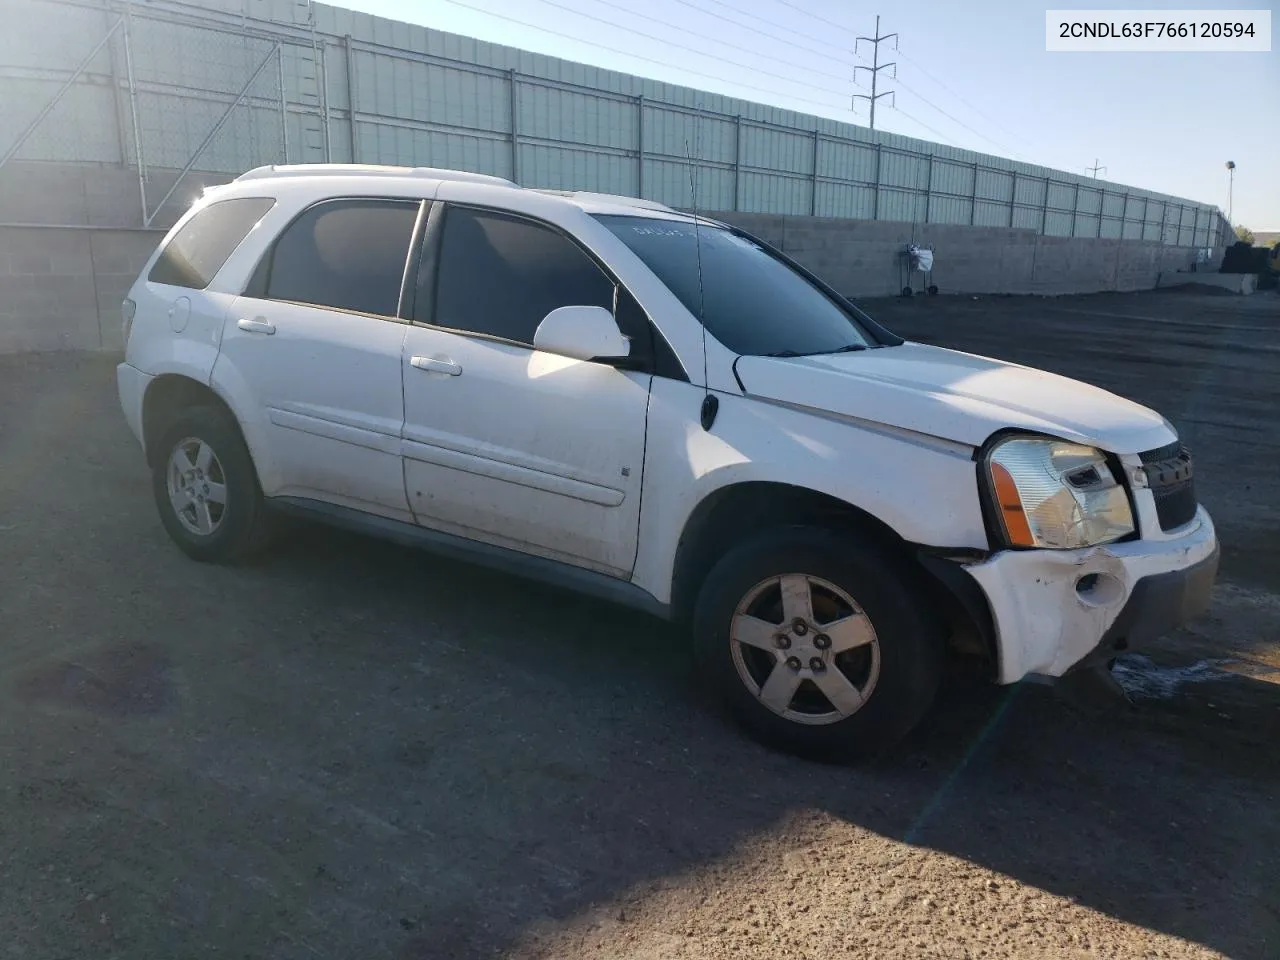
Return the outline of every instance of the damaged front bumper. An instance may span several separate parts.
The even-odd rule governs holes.
[[[988,601],[996,637],[999,682],[1013,683],[1029,675],[1062,676],[1074,667],[1114,655],[1117,650],[1162,636],[1206,610],[1217,570],[1219,551],[1215,530],[1207,511],[1199,507],[1195,519],[1174,537],[1153,541],[1135,540],[1070,551],[1043,550],[1005,551],[963,568],[980,586]]]

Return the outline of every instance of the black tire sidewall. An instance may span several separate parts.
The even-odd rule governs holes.
[[[153,459],[152,474],[153,493],[162,522],[168,534],[185,553],[197,560],[215,562],[237,559],[250,551],[255,544],[263,510],[263,499],[253,463],[237,427],[220,411],[210,408],[193,408],[180,414],[160,437]],[[183,525],[170,502],[167,487],[167,466],[174,447],[185,438],[197,439],[209,445],[222,465],[227,493],[226,511],[217,529],[206,537],[194,534]]]
[[[700,668],[735,717],[760,741],[786,751],[818,759],[854,759],[875,755],[897,743],[926,713],[936,694],[942,671],[943,630],[930,612],[926,594],[909,566],[884,548],[858,541],[855,537],[803,526],[770,532],[740,545],[722,558],[705,581],[694,614],[694,639]],[[740,678],[733,661],[729,632],[732,616],[743,595],[761,581],[785,573],[803,573],[824,579],[847,591],[870,618],[880,645],[880,669],[877,681],[865,705],[849,718],[825,725],[807,725],[785,719],[761,704]]]

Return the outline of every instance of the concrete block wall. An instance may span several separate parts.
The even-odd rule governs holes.
[[[118,349],[121,345],[120,303],[165,232],[208,184],[229,181],[228,175],[193,172],[184,178],[162,209],[149,211],[153,217],[151,227],[119,228],[123,224],[143,222],[137,170],[116,164],[76,164],[9,161],[0,180],[0,353],[68,349]],[[158,203],[176,179],[178,170],[149,169],[146,182],[151,204]]]
[[[847,295],[858,297],[893,296],[908,282],[919,292],[923,284],[921,274],[906,275],[902,252],[909,242],[934,249],[936,267],[928,282],[936,284],[942,293],[1048,295],[1153,289],[1161,275],[1190,270],[1196,259],[1196,248],[1170,246],[1150,241],[1042,236],[1031,230],[880,221],[843,220],[724,212],[709,215],[735,225],[776,246]]]
[[[160,233],[139,231],[0,227],[0,352],[121,349],[121,301],[155,247]]]

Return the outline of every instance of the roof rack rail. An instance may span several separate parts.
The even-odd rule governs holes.
[[[237,181],[328,175],[333,176],[398,176],[428,179],[462,181],[516,187],[514,182],[501,177],[441,168],[362,164],[316,164],[267,165],[252,169],[236,177]]]
[[[605,201],[615,203],[619,205],[665,212],[677,213],[675,209],[667,205],[655,201],[620,195],[589,191],[579,191],[548,189],[538,189],[534,191],[574,199]]]

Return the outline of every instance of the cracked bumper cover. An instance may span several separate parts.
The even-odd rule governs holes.
[[[1159,540],[1136,540],[1071,551],[1032,550],[1003,552],[963,569],[979,584],[990,606],[996,634],[1000,683],[1013,683],[1031,674],[1060,677],[1072,668],[1113,654],[1119,640],[1138,645],[1167,633],[1206,610],[1218,565],[1219,547],[1209,513],[1200,507],[1194,520],[1175,536]],[[1094,589],[1082,591],[1076,586],[1092,573]]]

